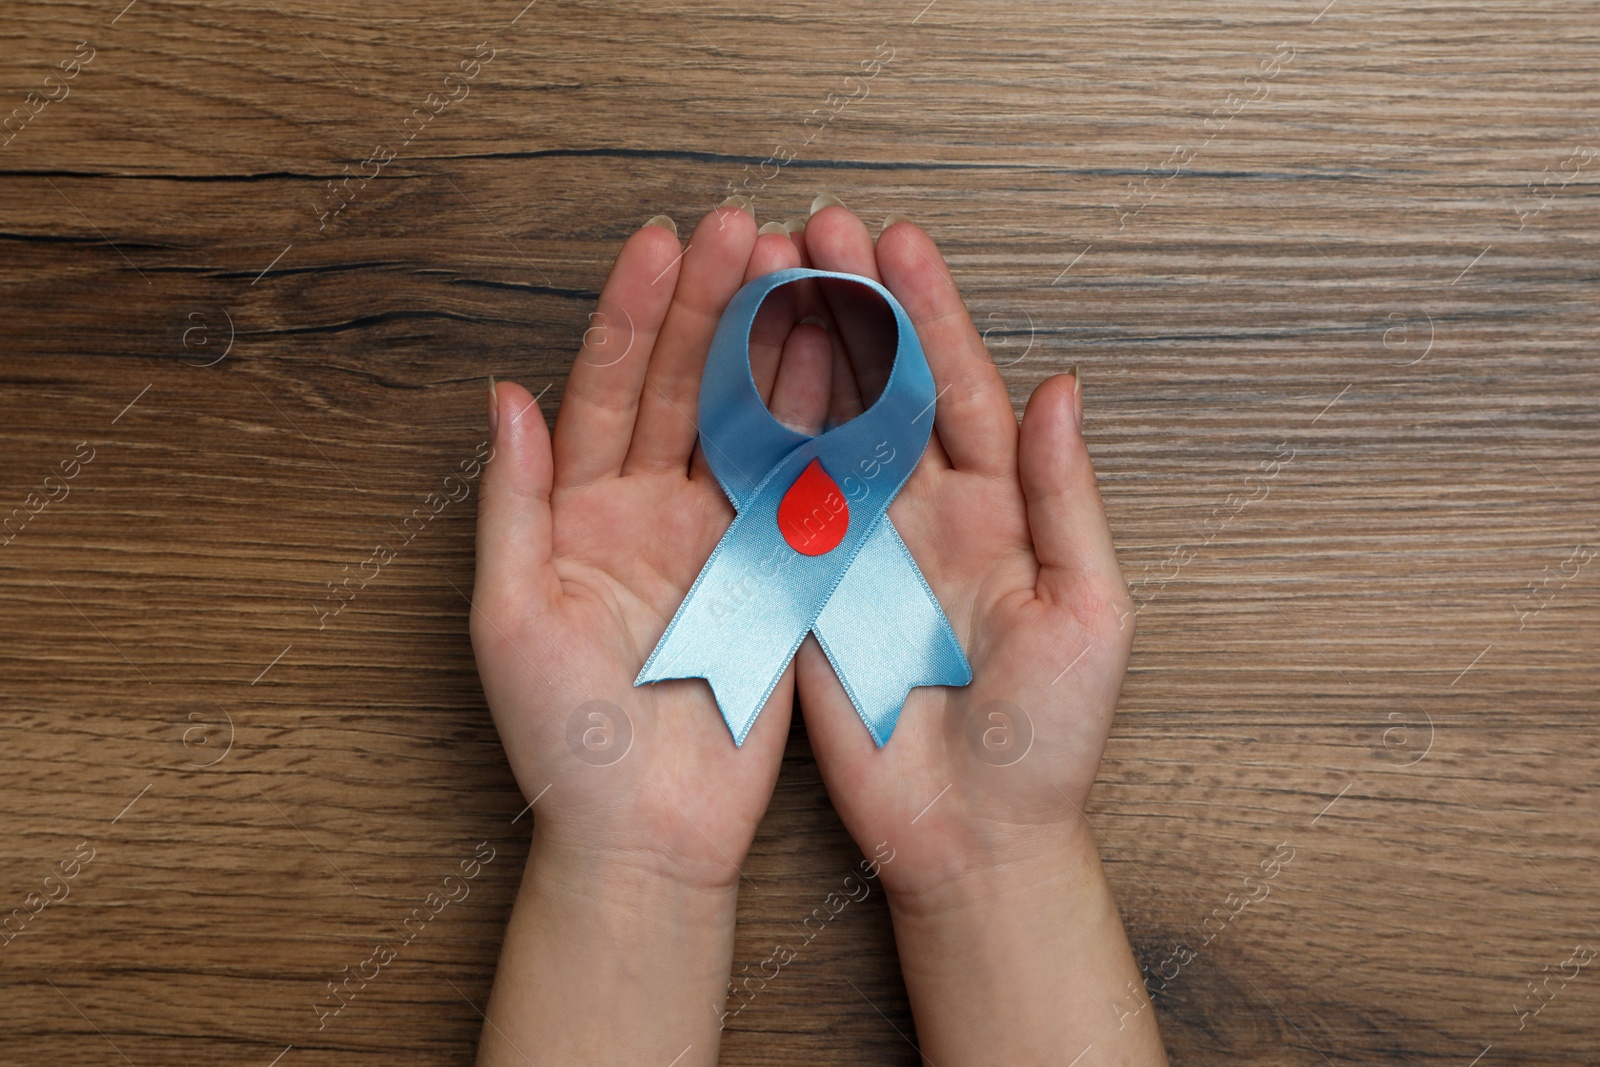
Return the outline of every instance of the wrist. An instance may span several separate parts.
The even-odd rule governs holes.
[[[628,915],[634,924],[654,917],[692,923],[733,923],[736,910],[739,872],[729,864],[707,865],[659,848],[616,841],[600,843],[567,839],[536,826],[524,876],[524,890],[539,895],[550,907],[607,911]]]
[[[886,886],[903,972],[926,1056],[936,1062],[1053,1062],[1091,1044],[1110,1061],[1147,1065],[1165,1063],[1154,1017],[1087,825],[1078,820],[1023,848],[1020,839],[970,861],[954,875],[910,890]]]
[[[680,1067],[709,1067],[716,1062],[721,1018],[725,1005],[735,926],[737,885],[708,885],[684,876],[676,864],[649,849],[642,852],[573,844],[536,828],[523,883],[510,921],[490,1003],[479,1066],[528,1063],[527,1052],[537,1049],[547,1063],[675,1063]]]
[[[1068,823],[1013,829],[1004,833],[990,834],[964,848],[945,853],[938,861],[913,872],[904,865],[898,870],[884,872],[886,896],[896,923],[953,923],[969,916],[979,918],[1005,900],[1043,895],[1067,902],[1098,894],[1106,884],[1094,841],[1082,819]]]
[[[647,891],[657,888],[711,897],[735,895],[741,878],[741,866],[754,837],[755,824],[732,826],[698,810],[692,817],[670,808],[665,811],[624,801],[598,812],[591,807],[576,812],[558,805],[536,816],[529,855],[590,885],[612,880]]]

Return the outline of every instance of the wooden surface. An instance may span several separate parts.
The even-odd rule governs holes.
[[[748,178],[762,221],[798,215],[827,190],[872,220],[904,211],[941,241],[1019,404],[1045,375],[1082,363],[1089,434],[1124,568],[1142,606],[1134,658],[1091,812],[1118,897],[1178,1064],[1589,1063],[1600,1044],[1600,886],[1600,562],[1596,255],[1600,36],[1592,5],[1515,3],[1019,4],[964,0],[853,6],[809,2],[523,3],[77,0],[8,3],[0,30],[0,109],[24,108],[0,154],[0,280],[5,296],[0,517],[24,509],[1,550],[0,916],[57,897],[0,946],[0,1063],[368,1064],[468,1062],[526,846],[528,821],[482,701],[467,636],[475,497],[447,501],[337,616],[328,586],[356,570],[479,446],[488,374],[528,383],[550,418],[598,287],[624,234],[657,211],[687,224]],[[918,1063],[882,896],[875,891],[818,934],[724,1035],[727,1065]],[[832,811],[798,728],[742,894],[736,967],[757,967],[860,858]],[[320,1032],[314,1006],[476,852],[495,858]],[[1290,850],[1254,902],[1236,912],[1245,877]],[[412,135],[405,121],[447,92],[457,96]]]

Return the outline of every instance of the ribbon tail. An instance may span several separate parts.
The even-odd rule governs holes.
[[[768,677],[757,667],[723,651],[717,652],[714,663],[711,656],[673,655],[688,651],[671,647],[671,643],[665,641],[659,650],[667,653],[666,657],[651,660],[636,679],[635,685],[672,679],[703,678],[710,684],[719,708],[733,736],[736,746],[741,746],[781,676],[787,659]]]
[[[635,680],[635,686],[669,679],[706,678],[737,746],[740,747],[810,626],[803,598],[790,597],[788,588],[757,565],[764,546],[756,536],[742,536],[742,514],[711,556]],[[776,523],[769,522],[771,540],[778,537]]]
[[[863,545],[812,628],[876,746],[882,747],[892,734],[911,688],[932,685],[963,686],[971,682],[972,671],[943,611],[892,523],[885,516]]]

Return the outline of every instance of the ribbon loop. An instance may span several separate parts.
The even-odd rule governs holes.
[[[933,379],[910,319],[891,293],[870,278],[799,268],[772,273],[747,284],[732,298],[716,330],[703,375],[699,406],[700,439],[710,467],[738,512],[637,677],[635,685],[674,678],[705,677],[739,746],[807,633],[813,631],[877,746],[887,743],[911,687],[968,684],[971,670],[941,608],[887,515],[887,508],[916,467],[930,436],[936,397]],[[775,420],[758,392],[747,357],[750,328],[764,298],[781,285],[808,278],[840,279],[870,287],[884,299],[895,316],[897,346],[893,368],[881,395],[862,415],[813,438]]]

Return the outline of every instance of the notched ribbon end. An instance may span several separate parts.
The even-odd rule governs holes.
[[[907,666],[897,677],[892,666],[876,672],[861,672],[859,665],[845,666],[855,657],[848,652],[841,659],[819,632],[818,638],[852,704],[879,750],[886,745],[896,726],[912,689],[927,686],[963,687],[972,681],[971,667],[955,638],[947,632],[928,636],[927,658],[914,666]]]
[[[635,687],[662,681],[696,679],[702,679],[710,686],[715,701],[731,733],[736,747],[741,747],[770,694],[770,689],[758,699],[752,700],[752,691],[745,679],[719,678],[710,673],[671,672],[671,668],[662,668],[653,656],[644,666],[634,683]],[[735,708],[748,708],[743,713],[730,710]]]

